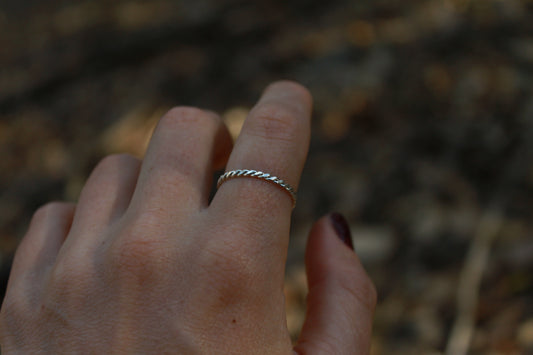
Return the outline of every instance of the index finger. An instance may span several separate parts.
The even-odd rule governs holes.
[[[261,171],[281,179],[297,190],[301,174],[307,155],[310,137],[310,122],[312,107],[312,98],[307,89],[294,82],[282,81],[270,85],[264,92],[260,99],[247,118],[229,159],[226,171],[245,169]],[[219,210],[227,218],[243,227],[248,227],[259,231],[265,229],[270,232],[288,232],[292,203],[290,196],[281,186],[263,180],[244,177],[231,179],[222,184],[215,196],[210,207],[214,211]]]

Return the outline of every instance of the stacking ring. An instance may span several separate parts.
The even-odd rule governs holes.
[[[248,177],[263,180],[274,184],[280,187],[289,194],[292,200],[292,204],[294,209],[296,202],[296,193],[294,189],[287,183],[283,180],[277,177],[270,174],[259,171],[253,170],[233,170],[223,173],[225,174],[221,175],[217,182],[217,189],[225,182],[231,179],[241,177]]]

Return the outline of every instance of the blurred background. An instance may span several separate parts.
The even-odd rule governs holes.
[[[141,157],[156,121],[173,105],[194,105],[220,112],[235,136],[251,106],[267,83],[282,78],[297,80],[312,90],[315,100],[311,149],[294,212],[287,273],[288,327],[296,338],[304,316],[306,285],[302,254],[312,221],[331,210],[345,213],[353,230],[355,247],[380,292],[373,338],[373,354],[533,354],[533,164],[533,0],[299,0],[292,1],[192,0],[117,1],[1,0],[0,7],[0,275],[3,295],[13,253],[35,209],[49,200],[75,201],[90,171],[104,155],[125,151]]]

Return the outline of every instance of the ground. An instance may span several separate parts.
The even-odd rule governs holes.
[[[373,354],[409,354],[462,353],[461,335],[472,334],[468,354],[521,354],[533,352],[533,246],[531,217],[533,210],[533,2],[526,0],[377,0],[283,1],[201,0],[109,1],[7,0],[0,3],[0,262],[4,288],[12,255],[35,208],[50,200],[75,200],[89,172],[104,155],[123,151],[141,156],[155,122],[170,107],[183,104],[204,107],[221,113],[234,133],[264,86],[271,81],[284,77],[308,85],[315,99],[311,148],[294,213],[287,273],[288,325],[295,337],[302,322],[306,288],[302,257],[306,236],[313,220],[332,209],[344,213],[352,226],[355,246],[378,289],[379,299],[373,338]]]

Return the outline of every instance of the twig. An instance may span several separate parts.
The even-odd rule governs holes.
[[[457,315],[447,344],[445,353],[448,355],[463,355],[467,354],[475,328],[475,320],[480,288],[481,280],[489,258],[491,247],[496,237],[500,232],[503,222],[501,213],[497,212],[493,210],[489,210],[482,215],[475,235],[471,243],[469,251],[466,258],[465,263],[460,275],[457,293]]]

